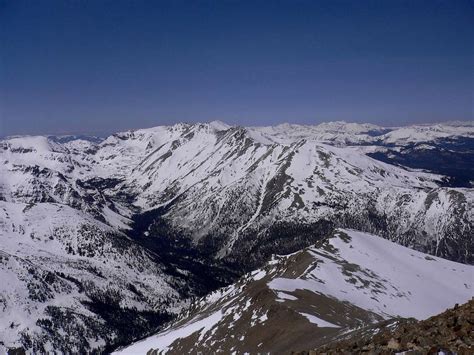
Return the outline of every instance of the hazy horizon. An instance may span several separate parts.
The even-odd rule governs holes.
[[[276,126],[288,124],[292,125],[315,126],[327,123],[334,123],[338,122],[350,124],[370,124],[384,128],[392,128],[414,126],[425,126],[440,124],[465,124],[474,125],[474,120],[448,120],[433,122],[410,123],[395,125],[384,125],[368,122],[359,122],[342,120],[326,121],[322,121],[315,123],[283,122],[267,125],[251,124],[247,125],[237,124],[233,124],[227,121],[216,119],[217,120],[197,121],[178,121],[167,124],[158,124],[149,126],[137,127],[133,127],[117,130],[112,129],[108,131],[79,131],[57,132],[29,133],[17,133],[2,135],[0,133],[0,139],[9,137],[22,136],[59,136],[57,137],[66,136],[79,136],[100,137],[102,138],[116,133],[146,129],[162,126],[171,126],[177,124],[206,124],[214,122],[219,122],[234,127],[238,126],[243,127],[261,127]]]
[[[444,1],[353,1],[345,0],[325,1],[196,1],[95,1],[49,0],[38,2],[23,0],[0,0],[0,20],[3,37],[0,43],[0,135],[35,134],[108,133],[175,123],[219,120],[238,125],[274,125],[282,122],[309,124],[341,120],[390,126],[447,121],[469,121],[474,119],[474,5],[470,0]]]

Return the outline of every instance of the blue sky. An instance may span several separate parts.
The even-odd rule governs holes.
[[[451,120],[474,120],[474,1],[449,0],[317,1],[179,1],[68,0],[54,1],[0,0],[1,134],[72,133],[103,133],[184,121],[188,122],[218,120],[240,125],[266,125],[284,122],[305,123],[339,120],[393,125]]]

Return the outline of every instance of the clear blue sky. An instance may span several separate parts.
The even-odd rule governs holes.
[[[209,1],[71,0],[0,0],[1,134],[107,132],[185,121],[207,121],[217,119],[241,125],[264,125],[284,122],[307,123],[335,120],[370,122],[386,125],[453,120],[474,120],[474,1],[449,0],[301,1],[240,1],[218,0]]]

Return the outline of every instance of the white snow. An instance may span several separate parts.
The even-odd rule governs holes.
[[[115,352],[112,354],[146,354],[151,349],[159,349],[161,353],[166,353],[169,347],[175,340],[189,336],[194,333],[200,331],[201,336],[212,329],[222,318],[222,312],[216,312],[205,318],[195,320],[194,322],[188,323],[180,327],[167,331],[162,332],[156,335],[135,343],[127,348]]]
[[[316,324],[320,327],[333,328],[340,328],[340,327],[324,320],[319,318],[316,316],[306,313],[300,312],[300,314],[307,318],[311,323]]]
[[[252,273],[252,278],[256,281],[261,280],[264,276],[265,278],[266,274],[265,270],[261,269],[259,269]]]
[[[258,321],[261,323],[264,323],[267,319],[268,321],[268,316],[266,312],[265,314],[264,314],[260,316]]]
[[[48,238],[59,229],[73,249],[79,245],[78,232],[82,225],[93,226],[98,233],[118,232],[130,227],[130,217],[139,209],[145,211],[176,202],[167,215],[170,223],[189,233],[196,240],[213,233],[229,236],[219,256],[224,257],[243,232],[262,230],[276,221],[311,223],[334,218],[340,205],[348,215],[359,216],[362,207],[372,203],[377,212],[396,222],[396,236],[415,229],[427,235],[415,243],[440,243],[448,226],[457,223],[460,229],[468,229],[474,220],[474,189],[439,188],[439,175],[407,170],[369,158],[365,153],[383,150],[377,143],[390,143],[400,147],[410,141],[427,150],[441,137],[474,137],[474,124],[451,123],[387,128],[366,124],[335,122],[318,125],[281,125],[273,127],[234,127],[218,121],[206,124],[179,124],[168,127],[163,126],[119,133],[97,143],[78,139],[63,144],[41,136],[11,137],[0,141],[0,251],[9,257],[8,268],[0,270],[5,287],[0,294],[6,297],[8,306],[0,318],[18,320],[22,327],[35,327],[35,321],[44,311],[43,304],[25,305],[29,293],[20,279],[27,260],[40,270],[55,272],[64,268],[87,280],[94,276],[80,271],[84,263],[97,267],[111,280],[119,266],[121,283],[129,278],[143,283],[155,302],[175,291],[164,280],[159,270],[148,270],[153,264],[143,255],[144,266],[129,255],[116,255],[109,248],[101,259],[87,258],[66,253],[64,241]],[[436,258],[425,260],[423,255],[366,235],[349,232],[353,238],[350,244],[338,244],[338,238],[332,241],[341,255],[336,262],[322,250],[310,250],[318,265],[307,270],[307,279],[275,279],[270,283],[278,292],[278,302],[295,298],[286,292],[306,288],[345,300],[387,316],[394,314],[424,318],[472,295],[472,268]],[[82,188],[81,183],[93,178],[117,178],[121,183],[111,188]],[[86,311],[78,302],[80,295],[55,293],[52,302]],[[361,270],[354,272],[352,281],[341,273],[344,260],[360,265]],[[284,181],[280,191],[274,191],[270,207],[264,203],[276,180]],[[137,198],[132,206],[117,197],[120,192],[129,192]],[[0,338],[14,341],[18,330],[10,330],[7,325]],[[238,287],[225,294],[209,296],[209,301],[241,292]],[[263,269],[250,276],[257,282],[268,275]],[[138,309],[145,306],[128,297],[124,300]],[[454,194],[462,195],[463,203],[457,204]],[[150,272],[142,280],[141,267]],[[248,300],[246,308],[254,305]],[[134,264],[129,269],[130,257]]]
[[[457,263],[417,252],[376,236],[351,230],[341,230],[350,236],[351,240],[347,242],[338,237],[331,238],[329,244],[337,250],[335,261],[333,252],[312,248],[308,250],[315,259],[316,267],[298,279],[276,278],[268,283],[269,287],[276,291],[294,292],[296,290],[308,290],[349,302],[364,309],[370,310],[387,318],[397,316],[424,319],[441,312],[457,303],[467,302],[473,296],[474,266]],[[350,269],[344,268],[350,262]],[[350,272],[356,266],[355,270]]]
[[[284,302],[286,300],[297,300],[298,298],[285,292],[280,292],[282,291],[278,292],[277,293],[277,301],[280,302]]]

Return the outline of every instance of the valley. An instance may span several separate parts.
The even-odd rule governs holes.
[[[470,122],[388,128],[365,124],[335,122],[312,126],[237,127],[216,121],[204,124],[179,124],[118,133],[105,138],[34,136],[8,137],[0,141],[0,273],[2,281],[0,297],[0,349],[22,348],[33,351],[108,352],[158,332],[174,351],[210,348],[258,351],[271,343],[279,350],[305,350],[302,345],[314,347],[344,331],[395,317],[427,318],[472,296],[474,197],[472,168],[474,127]],[[419,287],[428,292],[438,288],[450,290],[446,299],[439,298],[422,313],[417,313],[405,302],[422,305]],[[407,280],[398,279],[380,264],[368,264],[351,250],[397,265]],[[278,319],[293,319],[293,329],[276,344],[271,328],[277,333]],[[456,284],[438,284],[428,277],[437,268]],[[235,340],[222,342],[225,327],[236,326]],[[311,328],[319,335],[306,344],[298,334]],[[256,338],[249,329],[264,326],[269,339]],[[427,285],[417,285],[412,276],[426,271]],[[170,329],[184,330],[182,341]],[[444,163],[432,159],[434,152],[442,158]],[[341,281],[331,286],[333,278]],[[390,259],[399,253],[401,259]],[[236,341],[244,336],[247,342]],[[229,319],[239,313],[239,319]]]

